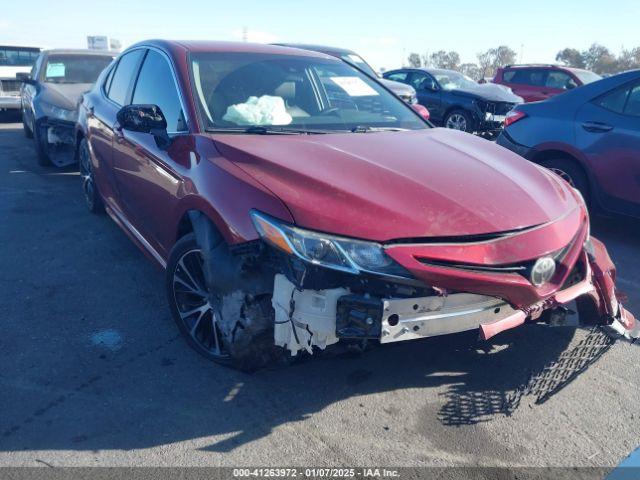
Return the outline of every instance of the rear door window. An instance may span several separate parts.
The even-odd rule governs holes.
[[[122,106],[126,104],[133,81],[135,75],[140,61],[144,51],[142,48],[131,52],[127,53],[120,58],[107,93],[107,96],[116,103]]]
[[[547,73],[545,70],[537,69],[518,69],[513,71],[513,75],[511,76],[511,80],[504,80],[510,83],[517,84],[533,86],[544,86],[546,81]]]
[[[150,104],[157,105],[163,113],[167,122],[167,131],[173,133],[186,131],[187,127],[172,69],[166,58],[162,54],[150,49],[142,66],[132,99],[132,104]]]

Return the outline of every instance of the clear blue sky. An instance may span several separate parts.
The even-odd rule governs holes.
[[[640,45],[640,0],[568,0],[563,1],[539,0],[520,1],[514,0],[441,0],[436,2],[429,0],[323,0],[315,2],[300,0],[172,0],[32,0],[21,2],[4,0],[0,12],[0,43],[21,44],[50,47],[86,47],[86,35],[107,35],[118,39],[126,46],[137,41],[150,38],[240,40],[245,26],[250,40],[303,42],[342,46],[354,49],[376,67],[397,68],[410,52],[431,52],[443,49],[458,51],[464,61],[474,61],[478,51],[506,43],[523,56],[525,62],[552,62],[557,51],[569,45],[583,50],[596,41],[615,51]]]

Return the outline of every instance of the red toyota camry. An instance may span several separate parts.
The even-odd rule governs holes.
[[[92,213],[105,210],[148,256],[165,268],[169,305],[181,331],[196,350],[214,361],[252,369],[283,353],[313,352],[339,342],[388,343],[477,329],[483,339],[528,322],[562,323],[575,300],[582,324],[600,324],[625,337],[638,337],[638,324],[616,299],[614,267],[603,245],[589,234],[589,218],[581,195],[557,176],[490,142],[456,131],[434,128],[375,80],[346,63],[323,54],[277,46],[225,43],[151,41],[138,44],[123,52],[83,98],[76,133],[85,200]]]

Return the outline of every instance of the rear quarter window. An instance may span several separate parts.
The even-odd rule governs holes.
[[[622,88],[606,94],[597,99],[596,99],[595,103],[600,106],[608,110],[621,114],[624,112],[625,106],[629,92],[629,88]]]

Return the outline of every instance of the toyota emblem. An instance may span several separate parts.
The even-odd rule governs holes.
[[[556,269],[556,264],[554,259],[548,256],[542,257],[537,260],[534,265],[531,272],[531,282],[536,286],[541,286],[550,281],[554,274]]]

